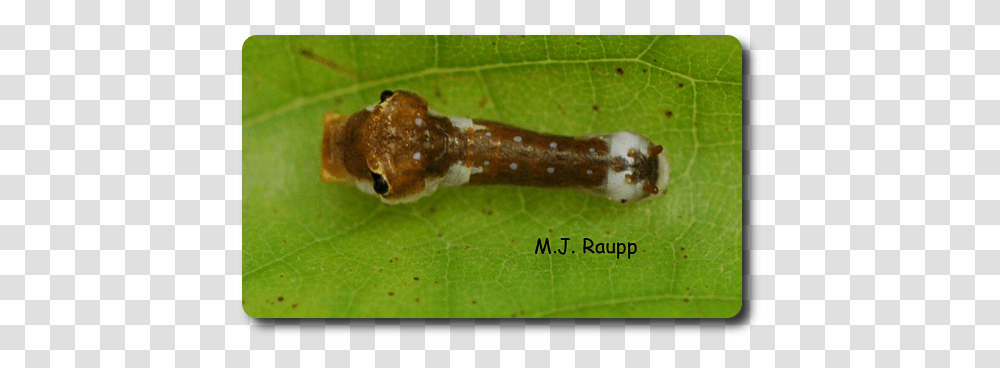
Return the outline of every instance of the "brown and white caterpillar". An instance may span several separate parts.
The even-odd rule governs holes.
[[[380,102],[352,115],[325,113],[322,147],[322,181],[356,185],[363,192],[378,196],[386,203],[407,203],[431,194],[441,187],[501,184],[561,188],[577,187],[619,203],[628,203],[659,196],[669,179],[669,167],[662,148],[637,133],[627,132],[571,137],[539,133],[501,123],[455,116],[445,116],[429,108],[426,100],[413,92],[385,90],[381,93]]]

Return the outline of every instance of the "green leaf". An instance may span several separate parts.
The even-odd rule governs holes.
[[[742,307],[742,46],[730,36],[613,36],[481,37],[253,36],[244,43],[243,56],[243,306],[253,317],[521,317],[732,317]],[[671,166],[671,180],[663,197],[626,206],[574,190],[502,186],[447,188],[411,204],[387,205],[353,187],[320,182],[320,160],[323,112],[352,114],[377,101],[383,89],[406,89],[422,94],[441,113],[494,120],[543,132],[574,136],[625,130],[636,131],[664,147]],[[581,254],[584,237],[599,242],[634,242],[639,251],[629,259],[601,254]],[[560,238],[570,238],[570,254],[534,254],[538,238],[548,238],[555,249],[563,247]]]

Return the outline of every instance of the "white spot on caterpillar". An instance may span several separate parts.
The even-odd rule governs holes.
[[[512,163],[511,162],[510,167],[512,170],[516,170],[518,167],[519,166],[515,163]]]
[[[555,148],[557,148],[557,143],[553,142],[551,144],[550,142],[550,147],[554,149]]]
[[[603,193],[607,198],[616,201],[636,201],[648,197],[648,193],[643,190],[644,180],[635,180],[631,183],[626,182],[626,175],[635,175],[631,169],[618,172],[608,169],[606,184],[602,187]],[[649,140],[637,134],[629,132],[618,132],[601,137],[608,142],[610,157],[625,159],[628,165],[634,164],[635,158],[627,156],[630,150],[635,150],[639,152],[647,152],[649,147]],[[663,161],[663,155],[658,158]]]
[[[589,150],[590,153],[594,153],[595,152],[595,148],[591,147]]]
[[[523,139],[519,136],[515,136],[514,139],[515,142],[521,142],[522,140]]]
[[[489,166],[490,164],[490,162],[488,161],[484,161],[483,165],[485,166]]]
[[[448,116],[448,118],[452,123],[456,127],[463,130],[471,128],[474,130],[482,130],[486,128],[483,126],[473,124],[472,119],[466,117],[456,116]]]
[[[416,118],[415,121],[416,125],[418,126],[422,126],[423,122],[424,121],[420,118]]]
[[[413,158],[416,160],[420,160],[421,158],[421,154],[420,152],[416,152],[415,154],[414,152]]]
[[[433,179],[425,178],[425,190],[417,195],[406,198],[402,201],[411,202],[422,197],[433,194],[439,187],[454,187],[463,185],[469,182],[471,174],[482,172],[482,168],[471,168],[467,167],[461,162],[457,162],[450,166],[448,171],[445,176]]]
[[[554,169],[553,167],[549,167],[548,169],[547,167],[547,172],[551,174],[554,173]]]
[[[487,131],[485,134],[486,137],[490,137],[492,136],[491,133],[492,132]]]
[[[591,170],[587,170],[587,174],[590,175],[594,174],[593,173],[593,171]]]

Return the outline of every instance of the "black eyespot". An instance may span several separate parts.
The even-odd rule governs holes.
[[[389,189],[389,186],[386,180],[379,174],[372,172],[371,173],[373,181],[373,188],[375,192],[381,195],[387,193]]]
[[[380,102],[384,102],[395,93],[389,90],[385,90],[381,92],[380,98]]]

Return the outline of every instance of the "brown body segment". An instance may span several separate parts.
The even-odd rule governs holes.
[[[605,184],[607,170],[613,165],[613,160],[608,157],[608,144],[598,137],[576,138],[557,135],[536,133],[532,131],[494,122],[477,120],[473,123],[486,128],[472,131],[470,138],[470,153],[466,160],[471,167],[481,167],[483,171],[470,177],[469,184],[478,185],[501,184],[510,184],[549,187],[575,187],[594,188]]]
[[[372,173],[382,175],[389,184],[389,191],[382,196],[389,199],[409,197],[425,190],[425,179],[433,179],[445,176],[451,165],[464,159],[466,142],[463,133],[446,118],[433,116],[428,113],[426,100],[415,94],[400,91],[391,99],[374,107],[371,112],[363,110],[347,118],[341,117],[332,122],[328,115],[324,133],[323,152],[323,178],[328,181],[345,181],[351,178],[363,182],[371,183]]]
[[[433,179],[445,176],[451,165],[462,160],[465,155],[465,146],[462,132],[451,124],[447,118],[434,117],[427,113],[426,102],[422,98],[416,99],[394,98],[384,105],[375,106],[367,124],[362,125],[356,135],[360,137],[354,150],[365,153],[367,167],[385,177],[391,188],[384,196],[389,198],[410,196],[425,190],[425,179]],[[419,126],[416,119],[420,119]]]

